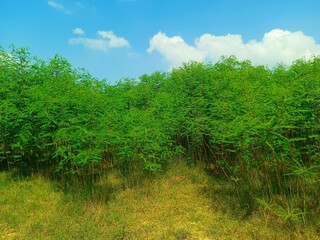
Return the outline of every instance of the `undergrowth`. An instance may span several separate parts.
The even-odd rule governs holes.
[[[59,183],[50,181],[42,176],[22,177],[17,178],[14,174],[4,172],[0,174],[1,181],[0,192],[0,235],[2,239],[134,239],[317,239],[319,232],[319,217],[312,217],[304,216],[309,224],[305,225],[296,222],[293,215],[299,212],[284,210],[285,214],[292,213],[288,219],[276,216],[283,211],[263,202],[255,205],[259,210],[245,217],[247,210],[242,196],[238,196],[234,185],[227,181],[210,176],[204,172],[202,167],[187,167],[181,163],[177,163],[165,172],[151,178],[145,178],[139,186],[125,187],[126,178],[121,177],[121,173],[114,172],[102,182],[96,183],[99,187],[91,197],[85,194],[85,190],[64,192],[60,190]]]

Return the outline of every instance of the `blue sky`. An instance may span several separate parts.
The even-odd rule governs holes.
[[[57,52],[67,58],[74,67],[84,67],[94,76],[100,78],[106,77],[109,82],[113,83],[123,77],[138,77],[145,73],[151,73],[157,70],[165,71],[178,66],[183,62],[191,60],[200,61],[217,61],[221,55],[234,55],[241,59],[249,59],[256,64],[265,64],[271,67],[278,62],[289,64],[295,59],[304,56],[309,57],[313,54],[320,54],[320,13],[320,1],[303,0],[267,0],[118,0],[0,0],[0,45],[5,49],[9,50],[9,46],[12,42],[16,47],[28,47],[33,54],[43,59],[51,59]]]

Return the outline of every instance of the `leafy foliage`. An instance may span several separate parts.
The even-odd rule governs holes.
[[[257,197],[270,197],[274,195],[291,196],[303,196],[303,209],[310,208],[317,209],[319,198],[320,106],[320,57],[315,57],[309,60],[299,59],[289,67],[280,65],[272,69],[261,66],[254,66],[248,61],[238,61],[235,57],[223,58],[215,64],[190,62],[167,73],[156,72],[150,75],[142,75],[138,81],[133,79],[123,79],[112,85],[94,78],[83,69],[74,70],[68,61],[59,55],[46,62],[33,57],[26,48],[17,49],[13,47],[11,54],[0,49],[0,163],[2,168],[18,167],[22,171],[43,171],[53,177],[64,179],[68,183],[81,181],[85,184],[92,184],[100,174],[107,173],[110,168],[118,168],[125,176],[134,178],[163,170],[171,159],[183,158],[194,163],[198,161],[204,162],[216,174],[224,175],[229,179],[242,179],[237,185],[247,184]],[[307,194],[310,201],[305,201]]]

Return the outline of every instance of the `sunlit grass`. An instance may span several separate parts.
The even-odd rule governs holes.
[[[147,179],[137,187],[125,188],[125,181],[117,172],[113,172],[109,176],[97,183],[97,193],[91,199],[83,197],[83,189],[76,192],[68,193],[60,192],[58,183],[53,183],[40,176],[35,176],[28,178],[16,178],[11,173],[0,173],[0,235],[2,239],[159,239],[319,239],[316,224],[305,225],[301,224],[290,225],[282,222],[267,212],[258,210],[244,218],[247,208],[240,203],[233,184],[209,177],[200,167],[187,167],[179,163],[166,172]],[[110,195],[105,198],[100,197]]]

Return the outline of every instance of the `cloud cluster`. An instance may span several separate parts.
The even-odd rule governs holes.
[[[130,45],[128,41],[124,38],[122,37],[118,37],[111,31],[97,31],[97,38],[89,38],[83,37],[73,38],[69,39],[69,44],[75,45],[78,44],[83,45],[84,47],[96,50],[101,51],[107,52],[109,49],[114,48],[118,48],[129,47]],[[78,35],[84,35],[85,33],[81,28],[77,28],[73,30],[73,34],[74,33]]]
[[[64,6],[61,4],[54,1],[48,1],[48,5],[55,9],[63,12],[67,14],[71,14],[72,12]]]
[[[205,58],[205,53],[201,51],[195,47],[188,45],[180,36],[168,37],[165,33],[160,32],[154,36],[150,41],[150,46],[147,51],[150,53],[154,51],[157,51],[164,56],[167,61],[174,65],[178,65],[185,61],[193,60],[196,61],[203,61]]]
[[[253,40],[246,43],[243,40],[241,35],[232,34],[228,34],[224,36],[217,36],[210,34],[204,34],[195,40],[194,46],[188,44],[179,36],[169,37],[165,34],[160,32],[153,36],[150,41],[150,46],[147,51],[150,53],[154,51],[158,52],[169,62],[171,66],[179,66],[182,62],[186,62],[191,60],[198,61],[204,61],[209,60],[216,61],[222,56],[227,56],[234,55],[241,60],[249,59],[256,64],[266,64],[270,66],[279,63],[291,64],[295,60],[302,57],[308,58],[314,54],[320,54],[320,45],[316,43],[314,37],[306,36],[302,31],[292,32],[279,29],[275,29],[267,33],[265,33],[261,41]]]

